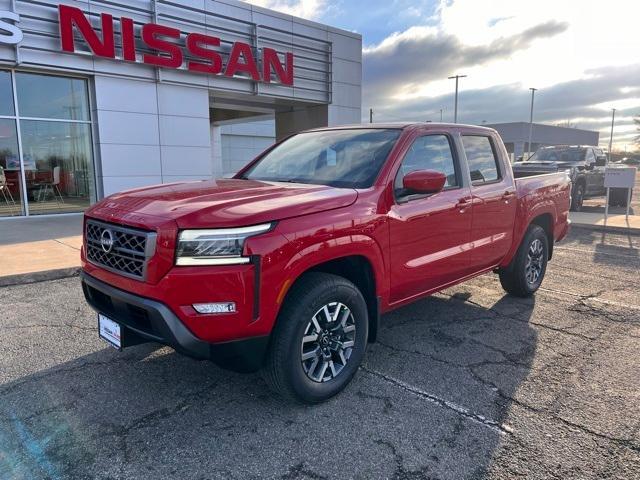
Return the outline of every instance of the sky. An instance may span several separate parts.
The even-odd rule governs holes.
[[[460,81],[458,116],[459,123],[479,124],[529,120],[531,93],[529,87],[535,87],[534,122],[556,124],[600,131],[601,145],[609,143],[612,107],[617,109],[614,136],[614,149],[631,151],[639,134],[632,118],[640,115],[640,0],[272,0],[247,0],[251,3],[359,33],[363,36],[363,120],[368,120],[369,107],[374,109],[374,121],[439,121],[442,108],[444,121],[453,121],[454,81],[446,78],[456,74],[468,75]]]

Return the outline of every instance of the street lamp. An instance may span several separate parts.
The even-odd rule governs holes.
[[[454,79],[455,77],[455,94],[454,113],[454,123],[457,123],[458,100],[458,92],[459,78],[463,78],[468,77],[465,75],[454,75],[456,76],[451,76],[447,78],[450,79]]]
[[[611,161],[611,157],[612,145],[614,130],[615,115],[616,109],[614,108],[613,107],[612,112],[611,130],[609,144],[609,149],[607,162],[607,166]]]
[[[530,154],[532,138],[533,120],[534,97],[536,89],[537,88],[529,88],[530,91],[531,89],[531,99],[530,116],[529,135],[527,149],[527,154],[524,160],[528,160]]]

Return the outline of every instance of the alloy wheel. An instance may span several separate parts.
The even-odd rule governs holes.
[[[525,266],[525,274],[527,282],[530,286],[535,285],[542,274],[544,257],[543,259],[544,251],[544,247],[542,241],[539,239],[535,239],[530,245],[527,255],[527,258]]]
[[[355,343],[356,326],[354,317],[350,309],[341,302],[331,302],[323,306],[312,316],[305,329],[301,343],[301,360],[303,369],[309,379],[319,383],[326,382],[338,376],[343,371],[351,356]]]

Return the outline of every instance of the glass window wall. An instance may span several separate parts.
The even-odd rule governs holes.
[[[31,215],[82,212],[95,198],[95,189],[88,87],[85,79],[20,72],[0,71],[0,216]]]

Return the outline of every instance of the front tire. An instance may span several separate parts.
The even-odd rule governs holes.
[[[289,399],[304,403],[317,403],[327,400],[345,388],[356,372],[363,358],[367,344],[368,328],[368,319],[366,303],[361,293],[353,283],[339,276],[317,272],[312,272],[303,275],[293,286],[280,312],[262,373],[265,380],[272,390]]]
[[[543,228],[535,224],[529,226],[515,256],[512,260],[510,265],[505,269],[500,270],[499,276],[501,284],[504,290],[510,294],[520,297],[528,297],[534,294],[538,289],[542,283],[546,271],[549,249],[548,238]]]

